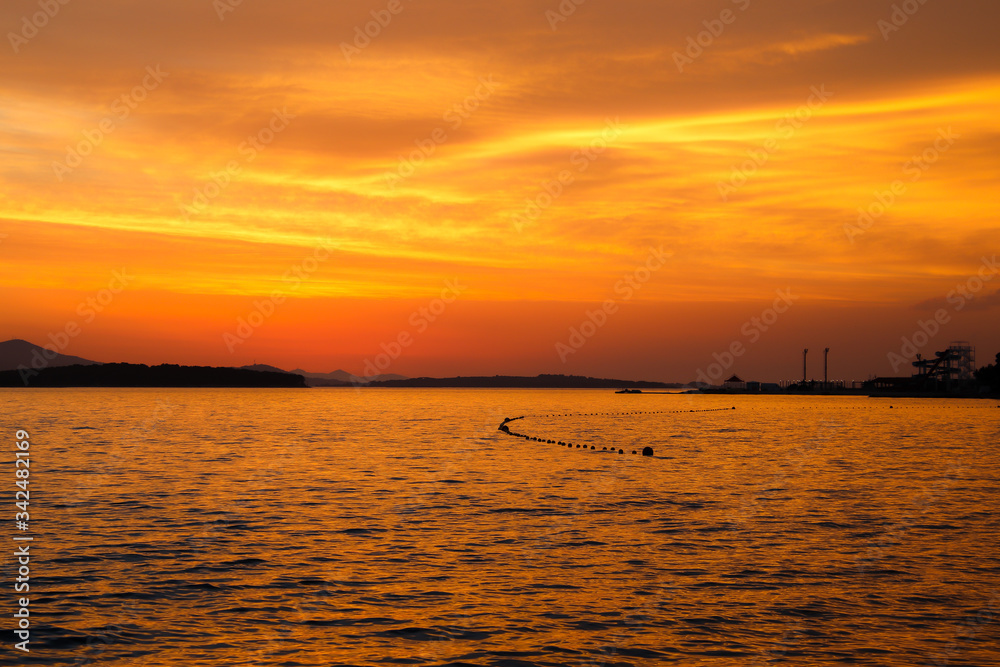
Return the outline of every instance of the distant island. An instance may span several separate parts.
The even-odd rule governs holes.
[[[451,388],[559,388],[674,389],[692,386],[688,385],[650,381],[635,381],[566,375],[544,374],[536,376],[463,376],[440,378],[429,377],[409,378],[404,376],[388,374],[372,376],[356,376],[341,370],[323,374],[307,372],[300,369],[288,371],[269,365],[257,364],[241,368],[249,370],[303,375],[308,386],[315,387]]]
[[[254,364],[240,367],[248,370],[273,372],[300,375],[304,377],[308,385],[317,387],[332,386],[348,386],[367,385],[372,382],[387,380],[402,380],[409,379],[405,376],[396,374],[384,374],[372,376],[357,376],[340,369],[327,373],[318,373],[297,369],[290,371],[264,364]]]
[[[0,371],[0,387],[149,387],[308,388],[303,376],[284,373],[264,372],[224,367],[181,366],[172,364],[149,366],[142,364],[111,363],[100,364],[60,366],[37,369]]]
[[[565,375],[542,374],[534,377],[522,376],[479,376],[439,378],[426,377],[372,382],[367,386],[379,387],[469,388],[572,388],[617,389],[621,388],[638,389],[675,389],[685,387],[681,384],[646,381],[633,381]]]
[[[300,370],[288,371],[270,365],[256,364],[239,368],[223,367],[185,366],[173,364],[151,365],[121,363],[104,363],[61,354],[20,339],[0,342],[0,387],[276,387],[289,388],[324,387],[508,388],[675,389],[686,385],[671,383],[606,379],[567,375],[509,376],[481,376],[438,378],[409,378],[400,375],[388,374],[365,377],[339,370],[328,373],[313,373]]]
[[[409,388],[559,388],[674,389],[689,386],[675,383],[666,383],[651,381],[634,381],[565,375],[511,376],[462,376],[442,378],[425,377],[409,378],[399,375],[356,376],[340,370],[324,374],[307,372],[302,370],[286,371],[273,366],[256,364],[241,368],[250,370],[297,374],[304,376],[307,385],[314,387],[362,387]]]

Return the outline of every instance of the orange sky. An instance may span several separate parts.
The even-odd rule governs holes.
[[[910,370],[889,360],[941,308],[947,321],[917,349],[926,355],[956,339],[971,340],[985,363],[999,351],[1000,273],[988,260],[1000,250],[997,197],[1000,101],[999,7],[991,0],[909,2],[912,17],[886,0],[601,1],[563,2],[524,0],[488,4],[429,0],[262,3],[9,0],[0,7],[5,42],[0,53],[0,336],[45,344],[75,321],[81,329],[60,351],[97,360],[238,365],[255,361],[326,372],[339,367],[358,373],[401,336],[409,342],[381,370],[409,375],[572,373],[687,382],[722,357],[725,371],[766,380],[798,377],[803,347],[814,349],[813,376],[823,347],[831,346],[831,376],[850,379]],[[774,305],[777,290],[790,290],[795,300],[765,330],[752,323]],[[614,312],[585,325],[609,298]],[[744,351],[729,364],[725,352],[738,342]],[[859,207],[875,214],[859,224]]]

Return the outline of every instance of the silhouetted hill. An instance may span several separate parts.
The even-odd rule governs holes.
[[[0,372],[0,386],[11,387],[235,387],[272,387],[307,388],[303,376],[281,372],[262,372],[244,369],[191,366],[167,364],[152,367],[141,364],[112,363],[107,364],[64,366],[40,369],[37,373],[27,374],[14,370]]]
[[[251,365],[246,365],[239,368],[260,372],[272,372],[289,374],[289,372],[279,368],[265,364],[255,364]],[[297,371],[292,373],[303,375]]]
[[[354,375],[343,370],[337,370],[330,373],[320,373],[310,372],[299,369],[288,371],[272,366],[264,364],[255,364],[241,367],[249,370],[296,374],[304,377],[308,386],[352,386],[360,384],[367,384],[373,381],[409,379],[405,376],[391,374],[363,377]]]
[[[301,370],[287,371],[279,368],[264,364],[255,364],[241,367],[243,369],[261,372],[273,372],[277,373],[298,375],[304,377],[307,385],[311,387],[317,386],[324,387],[336,386],[337,387],[350,386],[352,383],[345,381],[324,379],[323,374],[311,374]]]
[[[291,372],[300,374],[307,378],[327,380],[351,384],[358,383],[366,383],[376,381],[399,380],[410,379],[406,376],[393,374],[384,374],[372,376],[356,376],[343,370],[339,369],[329,373],[318,373],[305,371],[301,369],[296,369]]]
[[[59,354],[21,339],[14,339],[0,342],[0,371],[15,370],[21,367],[32,368],[55,367],[75,365],[91,365],[101,363],[74,356]]]
[[[592,388],[615,389],[623,388],[654,389],[681,388],[681,384],[643,381],[633,381],[561,375],[543,375],[533,377],[519,376],[481,376],[442,378],[412,378],[404,380],[394,380],[369,383],[374,387],[464,387],[495,388]]]
[[[353,382],[363,380],[343,370],[337,370],[330,373],[323,373],[311,372],[300,369],[296,369],[291,372],[300,374],[309,379],[314,379],[330,381],[348,384]]]

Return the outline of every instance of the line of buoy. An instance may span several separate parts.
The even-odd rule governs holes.
[[[528,440],[574,448],[574,443],[536,437],[511,431],[507,424],[514,421],[525,419],[529,417],[546,418],[558,418],[580,416],[607,416],[630,415],[669,414],[695,413],[723,411],[734,411],[737,407],[662,411],[637,411],[585,413],[581,412],[557,414],[533,415],[524,415],[512,418],[506,417],[498,428],[503,433]],[[877,409],[884,406],[837,406],[843,409]],[[655,456],[652,447],[646,446],[641,451],[642,456]],[[918,409],[924,406],[899,406],[889,405],[886,409],[897,409],[901,407],[905,409]],[[602,447],[602,452],[615,453],[615,448]],[[587,450],[588,446],[576,444],[575,448]],[[968,408],[992,407],[994,406],[960,406]],[[621,455],[625,453],[623,449],[618,449],[617,453]],[[589,446],[590,451],[596,451],[596,446]],[[638,450],[632,450],[633,456],[638,454]],[[995,407],[1000,408],[1000,404]]]
[[[541,415],[538,417],[598,416],[611,416],[625,414],[671,414],[705,412],[725,411],[736,410],[735,406],[728,408],[720,408],[696,410],[660,411],[623,412],[615,413],[568,413],[560,415]],[[572,443],[550,439],[541,438],[511,431],[508,424],[514,421],[522,420],[527,417],[523,415],[515,418],[506,417],[497,429],[508,435],[532,441],[556,444],[570,448],[574,447]],[[654,456],[653,447],[647,446],[641,450],[641,456],[650,457]],[[586,445],[576,444],[575,448],[588,449]],[[625,453],[623,449],[618,449],[617,453],[621,455]],[[596,451],[596,446],[589,446],[590,451]],[[637,450],[632,450],[632,455],[640,454]],[[603,447],[601,451],[608,451],[607,447]],[[613,453],[616,449],[609,450]]]
[[[668,414],[698,413],[705,412],[725,411],[736,410],[736,406],[723,408],[679,410],[665,411],[633,411],[611,412],[601,412],[587,413],[581,412],[557,414],[550,414],[528,415],[512,418],[506,418],[504,423],[520,419],[524,419],[529,417],[540,418],[558,418],[578,416],[606,416],[629,415]]]
[[[507,425],[504,423],[498,427],[498,430],[508,435],[528,440],[564,446],[570,449],[574,448],[587,450],[588,446],[584,445],[546,439],[519,433],[511,431]],[[642,456],[654,456],[654,450],[648,446],[642,449]],[[596,450],[596,446],[589,446],[589,450]],[[617,454],[624,454],[624,450],[619,449]],[[601,451],[608,451],[607,447],[603,447]],[[632,455],[639,453],[633,449]],[[614,452],[614,448],[610,451]]]

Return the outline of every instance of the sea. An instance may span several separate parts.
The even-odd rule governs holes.
[[[1000,665],[1000,406],[997,401],[867,397],[655,394],[621,395],[609,390],[451,389],[86,389],[0,389],[0,477],[5,488],[1,585],[3,664],[176,666],[271,665],[587,666],[690,665]],[[29,519],[17,525],[16,481],[30,481]],[[14,592],[20,576],[31,590]],[[15,456],[27,440],[29,456]]]

